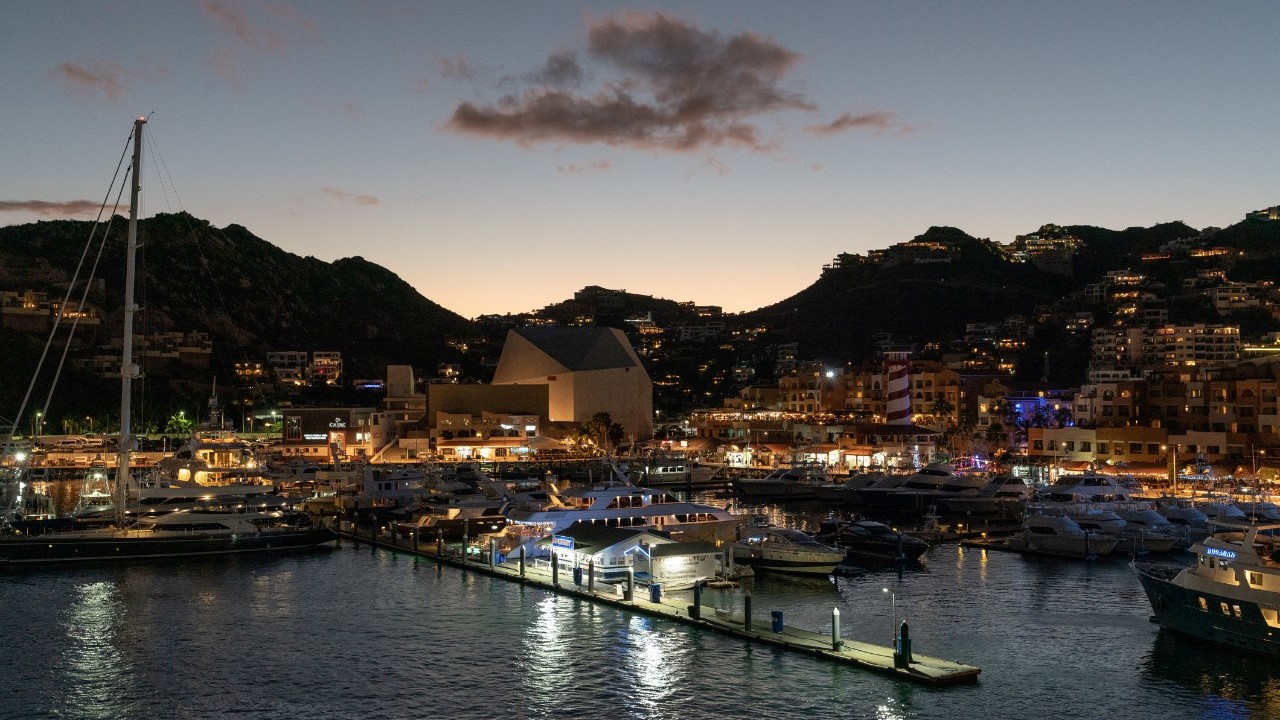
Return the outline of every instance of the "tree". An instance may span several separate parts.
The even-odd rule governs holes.
[[[613,447],[617,445],[625,437],[625,432],[621,425],[613,421],[608,412],[597,412],[592,417],[581,429],[582,434],[590,438],[602,452],[607,455]]]
[[[179,411],[167,419],[165,430],[165,434],[186,435],[190,435],[194,428],[194,421],[190,418],[186,417],[184,411]]]

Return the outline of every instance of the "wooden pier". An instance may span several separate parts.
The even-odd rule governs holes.
[[[632,586],[629,597],[625,586],[587,580],[577,584],[571,568],[553,569],[535,561],[495,563],[488,558],[479,561],[462,557],[457,543],[447,545],[425,538],[418,543],[397,538],[394,533],[375,534],[372,529],[359,533],[340,529],[339,534],[345,539],[428,558],[440,563],[643,614],[676,621],[719,632],[751,642],[765,644],[851,665],[904,680],[932,686],[944,686],[977,681],[981,668],[908,651],[902,656],[895,654],[894,648],[841,638],[835,632],[821,633],[776,623],[769,611],[761,611],[748,619],[744,614],[710,606],[689,604],[687,596],[675,597],[664,595],[655,603],[646,588]],[[744,611],[751,612],[749,599]]]

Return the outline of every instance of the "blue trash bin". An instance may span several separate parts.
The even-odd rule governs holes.
[[[650,601],[653,603],[657,603],[661,602],[661,585],[656,583],[650,585]]]
[[[583,585],[583,572],[581,567],[574,567],[572,573],[573,581],[575,585]]]
[[[776,610],[771,612],[772,620],[772,631],[776,633],[782,633],[784,629],[784,611]]]

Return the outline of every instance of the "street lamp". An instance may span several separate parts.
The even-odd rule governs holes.
[[[898,625],[896,618],[896,592],[886,587],[881,590],[882,592],[891,594],[891,605],[893,617],[893,629],[895,640],[897,635]]]

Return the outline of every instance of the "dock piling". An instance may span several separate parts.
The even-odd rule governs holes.
[[[840,612],[837,606],[832,609],[832,650],[839,651],[843,645],[840,639]]]
[[[744,630],[750,632],[752,629],[752,597],[750,591],[748,590],[744,592]]]

